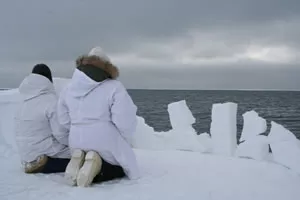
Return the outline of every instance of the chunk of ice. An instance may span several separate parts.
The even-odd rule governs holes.
[[[297,140],[296,136],[290,131],[283,127],[282,125],[278,124],[277,123],[272,121],[271,124],[271,129],[269,134],[268,137],[270,143],[273,143],[285,141],[293,141]]]
[[[212,108],[212,119],[210,131],[212,139],[213,145],[213,152],[217,154],[223,155],[230,156],[234,155],[237,145],[237,104],[235,103],[227,102],[229,103],[219,104],[214,104]]]
[[[136,132],[133,138],[133,142],[132,144],[134,148],[142,149],[159,150],[163,150],[165,147],[165,137],[161,134],[155,132],[153,128],[146,124],[144,119],[141,117],[137,116],[137,125]]]
[[[168,104],[168,110],[170,122],[173,129],[189,127],[191,125],[195,123],[195,119],[192,113],[188,107],[185,100],[184,100]]]
[[[282,126],[272,121],[272,125],[270,133],[268,137],[270,144],[273,156],[273,160],[278,163],[289,168],[294,171],[300,174],[300,141],[296,138],[294,134]]]
[[[198,136],[197,138],[200,143],[204,148],[203,152],[207,153],[211,153],[213,150],[212,140],[209,134],[207,133],[203,133],[199,135]]]
[[[188,151],[207,152],[206,148],[197,140],[197,134],[191,125],[189,127],[173,129],[169,131],[165,132],[155,132],[153,128],[146,124],[144,119],[141,117],[137,117],[138,122],[136,132],[133,138],[133,144],[132,142],[133,147],[139,149],[162,150],[183,150]]]
[[[166,147],[167,149],[174,150],[172,149],[189,151],[201,152],[205,152],[206,150],[204,146],[197,140],[198,136],[196,132],[192,126],[191,125],[188,127],[183,128],[185,129],[173,129],[166,133],[164,134],[167,134]]]
[[[243,114],[244,123],[242,132],[241,136],[240,141],[244,141],[251,138],[263,133],[267,130],[267,127],[266,120],[258,115],[258,113],[254,111],[250,111]]]
[[[259,135],[258,136],[252,137],[242,143],[241,142],[237,148],[236,153],[237,158],[238,157],[242,157],[251,158],[257,160],[268,160],[269,158],[269,147],[268,140],[267,136]]]

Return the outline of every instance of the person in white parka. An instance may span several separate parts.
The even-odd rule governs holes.
[[[58,119],[61,125],[67,130],[69,130],[69,144],[72,154],[71,160],[65,172],[65,177],[70,185],[88,186],[93,182],[98,182],[110,180],[123,177],[126,175],[131,179],[135,179],[139,178],[139,170],[134,152],[131,147],[130,143],[136,128],[137,122],[136,116],[137,108],[122,83],[116,80],[119,74],[118,70],[111,62],[109,58],[105,55],[100,47],[96,47],[87,55],[79,57],[76,61],[77,67],[69,84],[62,92],[57,107]]]
[[[32,73],[25,78],[20,85],[19,90],[21,98],[21,102],[15,114],[15,132],[17,145],[23,165],[25,173],[51,173],[64,172],[71,157],[68,146],[68,135],[59,125],[56,116],[56,110],[57,96],[53,85],[51,72],[48,66],[44,64],[38,64],[33,67]]]

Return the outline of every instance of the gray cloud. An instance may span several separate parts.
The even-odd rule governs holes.
[[[279,73],[278,69],[285,69],[287,76],[294,76],[292,72],[298,67],[300,54],[300,41],[298,37],[300,33],[300,2],[296,0],[213,0],[209,1],[199,0],[129,0],[125,1],[119,0],[102,1],[96,0],[83,1],[79,0],[50,1],[42,0],[29,0],[25,1],[11,0],[3,0],[0,4],[0,62],[2,70],[1,74],[8,73],[14,73],[12,68],[19,71],[23,75],[35,62],[46,62],[52,65],[57,76],[69,76],[73,68],[73,60],[79,55],[86,52],[95,45],[101,45],[114,59],[124,73],[123,80],[134,88],[134,83],[130,82],[130,73],[137,72],[131,68],[139,68],[139,77],[145,77],[150,69],[155,68],[155,73],[164,74],[164,70],[176,69],[176,74],[184,74],[187,68],[200,69],[198,73],[210,70],[207,74],[213,77],[217,73],[228,74],[236,73],[243,74],[248,73],[245,68],[255,68],[255,73],[260,74],[260,69],[271,70],[274,76]],[[183,81],[175,86],[182,87],[195,87]],[[287,82],[281,87],[294,88],[294,81]],[[150,78],[144,87],[157,87]],[[265,83],[255,86],[249,82],[245,87],[266,87]],[[167,79],[155,82],[164,85],[170,85]],[[231,79],[230,75],[220,78],[225,82]],[[209,87],[219,87],[218,83],[212,82]],[[280,87],[274,84],[267,87],[269,88]],[[222,86],[231,88],[234,86],[225,84]],[[190,74],[194,81],[198,78]],[[4,79],[1,79],[0,84],[4,84]],[[287,80],[294,79],[286,76]],[[14,62],[6,65],[5,62]],[[155,80],[160,79],[158,74]],[[198,88],[200,84],[195,84]],[[18,62],[23,64],[14,64]]]
[[[123,74],[122,79],[126,85],[130,88],[140,89],[145,88],[149,89],[153,88],[158,89],[162,88],[173,89],[241,89],[252,90],[250,89],[259,90],[299,90],[300,81],[299,77],[300,69],[297,65],[284,66],[286,67],[278,66],[272,68],[265,66],[260,63],[252,63],[251,65],[245,64],[241,67],[240,65],[215,67],[211,68],[207,67],[200,70],[193,68],[189,68],[183,69],[177,68],[170,70],[163,68],[158,70],[148,68],[142,71],[131,69],[127,69]],[[136,84],[137,81],[140,84]]]

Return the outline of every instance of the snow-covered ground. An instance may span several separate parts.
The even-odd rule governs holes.
[[[292,171],[281,166],[265,162],[259,162],[254,160],[223,157],[203,154],[195,152],[163,151],[136,150],[137,156],[143,176],[140,180],[135,181],[121,180],[95,185],[91,188],[72,188],[64,184],[62,175],[25,175],[19,168],[19,162],[16,157],[10,158],[2,155],[0,158],[1,162],[0,181],[0,200],[22,200],[26,199],[35,200],[71,200],[94,199],[127,200],[155,199],[160,200],[173,199],[181,199],[234,200],[297,200],[300,196],[299,185],[300,187],[300,178]]]
[[[106,199],[112,200],[117,199],[127,200],[142,199],[195,199],[222,200],[226,199],[235,200],[296,200],[300,199],[300,143],[293,134],[280,125],[273,122],[270,136],[260,136],[266,129],[264,120],[253,111],[244,114],[245,126],[242,133],[241,144],[237,146],[236,135],[236,111],[237,105],[233,103],[218,104],[213,106],[213,116],[210,133],[202,133],[198,136],[192,126],[195,120],[185,101],[175,102],[168,106],[172,129],[166,132],[154,132],[153,128],[147,125],[142,117],[138,117],[138,127],[133,143],[142,174],[141,179],[133,181],[125,179],[94,185],[90,188],[84,188],[70,187],[65,184],[62,174],[50,175],[25,175],[20,168],[20,163],[13,136],[13,112],[19,101],[18,90],[0,92],[0,200],[12,199],[16,200],[37,199],[47,200]],[[54,79],[58,93],[68,80]],[[267,151],[271,145],[272,155]]]

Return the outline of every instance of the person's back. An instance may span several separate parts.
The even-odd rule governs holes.
[[[74,73],[70,84],[65,90],[60,98],[58,110],[60,122],[70,129],[70,141],[69,145],[72,150],[79,149],[86,152],[91,151],[96,151],[105,162],[114,165],[120,165],[128,176],[130,178],[137,178],[139,174],[135,156],[133,151],[130,146],[130,141],[135,131],[136,125],[136,113],[137,109],[121,82],[114,80],[118,75],[118,71],[113,65],[104,62],[96,56],[91,55],[82,57],[77,60],[77,68]]]
[[[33,73],[24,79],[19,88],[19,90],[22,100],[15,116],[16,130],[16,140],[22,162],[29,163],[37,160],[41,156],[45,155],[46,156],[58,158],[70,158],[69,150],[67,147],[68,139],[66,135],[59,135],[59,129],[55,114],[57,99],[53,84],[50,82],[53,80],[39,74]]]

